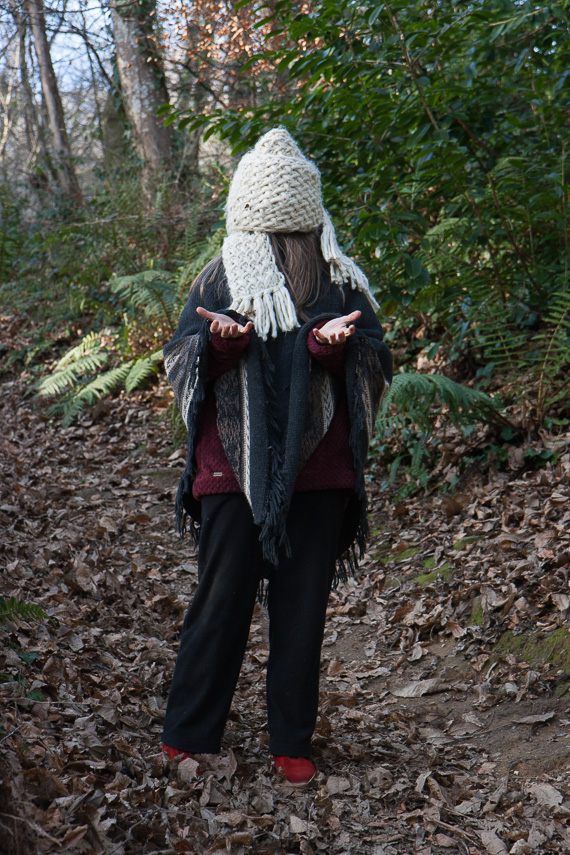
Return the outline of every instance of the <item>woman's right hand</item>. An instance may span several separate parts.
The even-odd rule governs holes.
[[[196,310],[200,316],[211,321],[210,328],[211,333],[216,333],[220,334],[222,338],[238,338],[247,333],[252,329],[253,325],[250,321],[244,326],[240,324],[228,315],[210,312],[199,306]]]

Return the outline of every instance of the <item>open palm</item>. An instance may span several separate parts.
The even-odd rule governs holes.
[[[314,338],[321,344],[331,344],[335,345],[344,343],[346,339],[354,334],[355,330],[354,322],[360,317],[361,311],[355,311],[348,315],[332,319],[319,329],[315,328],[313,330]]]
[[[228,315],[210,312],[202,307],[197,307],[196,311],[202,317],[211,321],[210,328],[211,333],[219,333],[222,338],[238,338],[251,330],[253,325],[249,321],[245,326],[240,324]]]

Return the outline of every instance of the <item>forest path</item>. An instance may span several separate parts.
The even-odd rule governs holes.
[[[570,853],[570,698],[567,653],[569,460],[562,458],[558,469],[509,478],[503,472],[475,477],[455,504],[434,496],[398,502],[371,486],[373,540],[358,583],[351,581],[332,594],[323,653],[321,713],[314,741],[319,777],[302,791],[276,781],[269,762],[263,684],[267,649],[265,612],[257,607],[248,650],[220,757],[202,757],[203,776],[195,780],[191,763],[167,765],[159,751],[161,722],[183,614],[196,583],[193,555],[174,536],[172,505],[183,453],[170,454],[170,431],[162,416],[171,396],[166,388],[102,404],[66,431],[30,403],[20,380],[4,375],[1,382],[0,499],[2,593],[41,605],[54,617],[50,622],[8,622],[2,629],[2,728],[0,850],[16,855],[36,853],[158,853],[231,851],[237,853],[361,853],[385,855]],[[509,628],[525,628],[526,662],[513,654]],[[503,645],[499,659],[492,649],[500,637]]]

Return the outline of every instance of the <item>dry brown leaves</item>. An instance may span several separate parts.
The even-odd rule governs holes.
[[[167,389],[119,399],[65,431],[22,397],[23,381],[3,376],[0,436],[2,593],[39,604],[53,617],[49,623],[11,622],[2,628],[0,851],[16,855],[43,853],[265,853],[356,853],[398,855],[566,853],[570,851],[569,723],[568,667],[562,640],[568,629],[570,456],[563,455],[557,469],[511,477],[496,473],[464,484],[453,506],[437,496],[408,500],[395,509],[393,499],[370,484],[374,537],[358,583],[352,581],[332,595],[324,647],[321,710],[314,744],[319,776],[307,790],[296,790],[275,778],[269,760],[263,688],[268,636],[264,611],[256,610],[249,646],[221,755],[199,757],[200,776],[193,761],[167,763],[159,751],[162,718],[183,614],[196,584],[194,558],[173,534],[172,502],[182,457],[171,453],[169,430],[160,417],[170,399]],[[522,650],[531,630],[534,658]]]

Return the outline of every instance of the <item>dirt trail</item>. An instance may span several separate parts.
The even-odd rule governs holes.
[[[557,470],[474,476],[457,499],[417,498],[400,503],[371,483],[373,540],[358,582],[352,581],[332,594],[324,648],[321,711],[315,741],[319,778],[303,792],[276,781],[269,764],[263,686],[267,651],[265,614],[258,608],[221,756],[202,758],[203,777],[195,779],[191,764],[166,764],[159,752],[161,722],[183,614],[196,583],[193,555],[173,535],[172,503],[183,456],[170,453],[170,433],[162,417],[170,398],[166,388],[102,405],[67,431],[33,408],[18,379],[4,375],[0,403],[0,503],[2,594],[37,603],[53,617],[49,622],[9,621],[2,627],[0,851],[16,855],[36,853],[161,853],[230,851],[237,853],[357,853],[395,855],[570,853],[570,670],[568,614],[570,455],[561,456]]]

